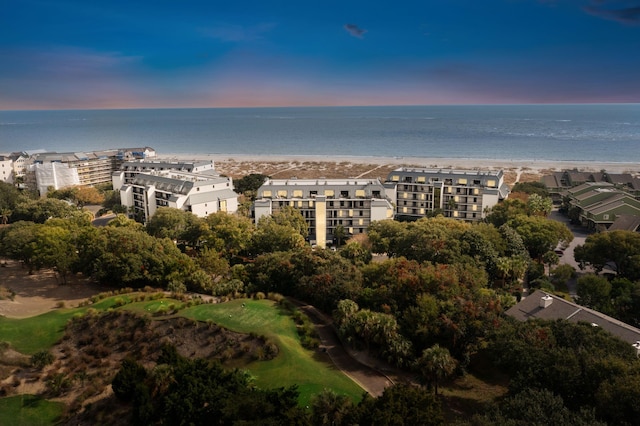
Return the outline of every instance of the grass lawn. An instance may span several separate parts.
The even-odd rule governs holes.
[[[204,321],[210,320],[231,330],[245,333],[254,332],[272,339],[278,345],[280,352],[275,359],[268,361],[257,361],[246,367],[256,379],[256,384],[263,388],[270,388],[297,385],[300,392],[300,403],[307,406],[312,395],[321,392],[324,388],[328,388],[339,394],[346,395],[357,403],[365,391],[331,364],[320,359],[315,352],[302,347],[293,321],[285,311],[272,301],[242,299],[220,304],[204,304],[185,309],[181,314],[186,317]]]
[[[33,354],[41,350],[45,350],[51,347],[62,337],[66,324],[74,315],[86,312],[90,307],[99,310],[105,310],[114,304],[114,296],[87,307],[63,309],[54,310],[34,317],[22,319],[16,319],[0,317],[0,340],[9,342],[14,349],[24,354],[29,355]]]
[[[0,398],[0,424],[4,426],[29,426],[50,425],[55,424],[62,414],[64,410],[64,404],[47,401],[32,395],[21,395],[5,398]]]

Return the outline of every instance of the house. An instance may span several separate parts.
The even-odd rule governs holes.
[[[488,210],[507,197],[509,193],[509,187],[504,183],[503,172],[464,170],[432,169],[401,167],[391,172],[384,184],[394,192],[393,198],[396,204],[396,218],[414,220],[440,212],[446,217],[472,222],[482,220]]]
[[[587,308],[540,290],[536,290],[533,294],[523,299],[518,303],[506,311],[506,314],[520,321],[525,321],[531,319],[554,320],[561,319],[576,323],[579,322],[585,322],[604,329],[622,340],[633,345],[640,354],[640,329],[634,327],[594,310]]]
[[[384,187],[378,179],[269,179],[257,190],[257,197],[253,205],[253,212],[256,222],[262,217],[273,214],[285,206],[290,206],[300,210],[308,225],[310,242],[324,248],[337,237],[336,229],[341,227],[348,236],[366,233],[369,225],[374,221],[394,218],[392,200],[388,198]]]

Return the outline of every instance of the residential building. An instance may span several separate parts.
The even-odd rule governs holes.
[[[396,205],[395,218],[414,220],[441,212],[444,216],[467,221],[479,221],[485,216],[486,211],[508,196],[510,190],[503,180],[503,171],[488,171],[431,169],[402,167],[390,172],[385,185],[395,193],[394,198]]]
[[[617,189],[624,191],[636,198],[640,199],[640,179],[628,173],[616,174],[604,171],[596,172],[582,172],[575,170],[564,170],[566,171],[556,172],[542,177],[541,180],[547,188],[554,202],[561,203],[565,192],[573,188],[580,187],[587,183],[594,183],[599,184],[604,183],[608,183]]]
[[[34,182],[42,197],[46,194],[47,188],[59,189],[71,185],[93,185],[111,182],[113,172],[119,169],[120,165],[128,159],[141,158],[148,156],[155,156],[155,151],[151,148],[127,148],[88,152],[70,152],[66,153],[48,152],[41,152],[31,155],[32,164],[29,169],[35,174],[35,178],[26,180]],[[69,182],[68,177],[73,174],[77,174],[77,181]],[[61,166],[50,166],[55,163]]]
[[[149,160],[144,159],[133,161],[125,161],[120,164],[119,170],[113,172],[111,176],[114,189],[118,189],[124,185],[132,183],[137,175],[143,173],[149,173],[159,171],[169,170],[200,174],[207,173],[213,176],[218,175],[214,168],[214,161],[198,161],[158,160]]]
[[[587,228],[599,231],[607,230],[620,216],[640,216],[640,201],[626,191],[617,188],[615,184],[607,182],[587,182],[575,187],[566,190],[562,193],[564,206],[572,220],[577,221]]]
[[[171,207],[191,212],[200,218],[221,211],[232,213],[237,211],[238,205],[237,195],[233,190],[232,178],[172,170],[164,170],[162,171],[152,171],[137,174],[132,182],[124,184],[120,188],[121,204],[129,209],[136,218],[143,222],[147,222],[160,207]]]
[[[254,216],[256,221],[263,217],[274,213],[287,205],[299,209],[309,227],[309,239],[311,243],[323,248],[332,243],[336,237],[336,228],[342,228],[348,236],[366,233],[369,225],[374,221],[394,218],[392,201],[387,196],[385,188],[378,179],[326,179],[268,179],[258,190],[254,206]]]
[[[590,324],[595,327],[600,327],[614,335],[620,339],[633,345],[639,355],[640,353],[640,329],[613,318],[594,310],[587,308],[537,289],[534,293],[523,299],[518,303],[506,311],[506,314],[520,321],[525,321],[531,319],[554,320],[561,319],[569,321],[574,323],[583,322]]]
[[[0,155],[0,181],[3,182],[13,184],[14,180],[13,159],[9,156],[4,156]]]

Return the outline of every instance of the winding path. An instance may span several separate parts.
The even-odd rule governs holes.
[[[391,373],[388,375],[378,369],[368,365],[356,358],[363,358],[361,354],[348,352],[341,342],[337,335],[333,325],[333,321],[329,317],[312,306],[299,301],[289,299],[314,322],[321,342],[319,350],[326,353],[337,368],[361,386],[366,392],[375,397],[382,395],[384,389],[399,380],[397,377],[390,378]]]

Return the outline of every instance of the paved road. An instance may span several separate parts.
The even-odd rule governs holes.
[[[332,319],[319,311],[313,306],[292,300],[315,324],[321,343],[319,347],[319,351],[326,354],[338,369],[357,383],[367,392],[371,395],[375,397],[382,395],[384,389],[400,379],[397,377],[392,378],[390,373],[387,375],[377,368],[373,368],[358,361],[354,356],[359,358],[364,355],[356,353],[350,354],[341,343],[334,329]]]
[[[564,253],[560,258],[560,264],[567,264],[573,267],[579,274],[582,273],[592,272],[594,271],[590,268],[580,271],[579,264],[575,261],[574,254],[574,250],[576,246],[584,244],[586,237],[592,233],[582,226],[571,224],[568,218],[560,213],[555,208],[549,216],[549,218],[566,224],[569,229],[573,234],[574,238],[570,245],[565,249]],[[569,292],[572,297],[575,297],[576,293],[576,284],[575,280],[568,282]]]

